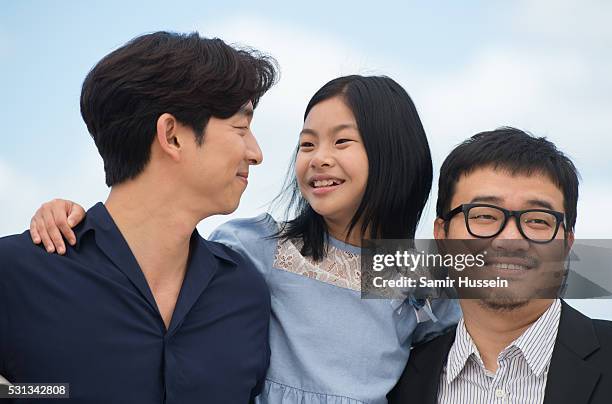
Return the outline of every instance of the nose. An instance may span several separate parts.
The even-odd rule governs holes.
[[[334,160],[332,152],[325,146],[319,146],[314,152],[311,159],[310,164],[312,168],[331,167],[334,165]]]
[[[246,139],[247,151],[247,158],[250,165],[259,165],[263,160],[263,155],[257,141],[252,132],[249,133]]]
[[[520,233],[515,217],[510,217],[501,233],[494,238],[491,244],[492,248],[509,251],[525,251],[529,250],[530,244],[528,240]]]

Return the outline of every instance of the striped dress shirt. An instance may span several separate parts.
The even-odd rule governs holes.
[[[463,319],[459,322],[454,343],[449,352],[447,362],[441,374],[438,396],[438,403],[451,404],[543,404],[548,371],[557,334],[561,311],[560,299],[556,299],[553,303],[535,323],[498,355],[498,370],[494,374],[485,369],[477,348],[465,327]]]

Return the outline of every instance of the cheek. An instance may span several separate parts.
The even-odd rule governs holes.
[[[452,239],[470,239],[474,238],[468,232],[463,217],[457,218],[458,217],[452,219],[448,226],[447,238]]]
[[[361,193],[365,192],[365,189],[367,185],[368,177],[368,163],[367,159],[347,159],[345,166],[354,184],[359,187],[359,192]]]
[[[364,148],[360,147],[355,153],[354,151],[352,158],[350,159],[352,166],[352,168],[355,174],[362,182],[367,183],[369,167],[367,154]]]
[[[306,180],[304,179],[305,176],[307,172],[309,163],[309,159],[305,156],[302,154],[298,154],[296,157],[294,173],[298,181],[298,184],[302,185],[302,181]]]
[[[226,159],[229,163],[233,163],[236,161],[245,159],[247,148],[246,142],[244,138],[235,133],[228,133],[224,139],[214,144],[214,145],[209,152],[216,155],[220,159]]]

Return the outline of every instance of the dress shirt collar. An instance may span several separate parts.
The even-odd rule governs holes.
[[[88,232],[93,232],[97,246],[132,283],[152,308],[159,312],[156,302],[143,273],[136,259],[105,206],[100,202],[88,210],[85,220],[74,229],[77,240],[75,248],[80,249],[83,238]],[[236,261],[229,256],[220,245],[204,240],[194,228],[191,238],[187,270],[167,333],[170,335],[176,331],[191,308],[208,285],[215,273],[219,268],[219,258],[233,266],[237,266]],[[160,315],[160,325],[164,326]]]
[[[550,362],[552,355],[558,329],[561,311],[561,304],[559,299],[555,299],[549,308],[518,338],[500,353],[500,358],[513,356],[522,353],[532,373],[537,377],[541,376]],[[448,354],[446,382],[450,383],[460,374],[471,356],[484,369],[484,364],[474,343],[466,328],[462,317],[457,326],[455,340]]]
[[[531,326],[517,339],[511,344],[520,349],[534,375],[538,377],[544,372],[551,359],[558,330],[561,311],[561,304],[559,299],[555,299],[551,305],[535,323]]]
[[[75,236],[77,241],[75,246],[78,250],[81,238],[90,231],[95,231],[98,229],[112,233],[116,232],[120,234],[120,233],[115,223],[107,209],[102,202],[98,202],[88,210],[84,220],[74,229]],[[234,259],[227,254],[222,247],[214,243],[206,241],[206,247],[213,255],[230,263],[235,265],[237,264]],[[194,229],[192,240],[196,237],[200,237],[197,229]]]
[[[449,352],[448,356],[446,378],[446,382],[450,384],[459,374],[465,366],[468,359],[473,355],[478,362],[482,363],[478,350],[472,339],[468,333],[465,326],[464,320],[462,317],[458,324],[454,342]]]

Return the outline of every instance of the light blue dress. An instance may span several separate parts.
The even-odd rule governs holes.
[[[416,304],[411,298],[403,301],[360,299],[360,249],[332,238],[327,258],[316,264],[299,253],[299,244],[290,242],[282,243],[269,237],[277,231],[278,225],[270,215],[264,214],[254,218],[233,220],[221,226],[209,238],[228,245],[251,259],[264,276],[270,289],[272,313],[270,328],[271,360],[264,387],[257,399],[260,404],[359,404],[363,403],[380,404],[388,403],[385,396],[397,382],[407,362],[412,344],[432,337],[456,323],[461,315],[458,305],[454,300],[434,300],[424,306]]]

